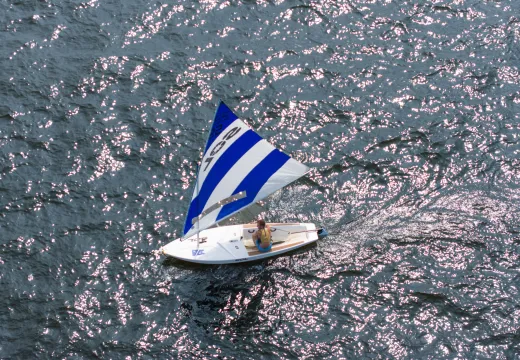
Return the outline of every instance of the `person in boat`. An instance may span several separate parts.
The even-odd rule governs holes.
[[[263,219],[257,220],[257,226],[258,230],[253,234],[253,240],[257,246],[258,250],[262,252],[266,252],[271,250],[272,244],[271,230],[270,228]]]

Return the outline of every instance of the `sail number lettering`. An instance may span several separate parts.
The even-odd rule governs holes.
[[[211,163],[216,155],[220,152],[225,145],[228,140],[232,139],[235,135],[239,133],[241,129],[240,127],[235,127],[231,129],[224,135],[223,140],[222,140],[215,145],[210,153],[210,157],[209,157],[205,160],[206,166],[205,165],[204,171],[206,171],[208,167]]]

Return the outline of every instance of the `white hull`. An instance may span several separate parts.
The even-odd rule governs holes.
[[[268,252],[260,252],[252,240],[252,235],[256,229],[256,224],[243,224],[218,227],[204,230],[199,233],[199,245],[196,235],[186,239],[177,239],[160,248],[160,252],[165,255],[189,262],[205,264],[224,264],[246,262],[259,260],[282,254],[312,243],[318,240],[318,231],[313,223],[270,223],[273,242],[272,249]]]

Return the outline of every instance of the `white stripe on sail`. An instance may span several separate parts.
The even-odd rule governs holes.
[[[206,210],[216,203],[223,199],[227,198],[232,195],[235,190],[243,180],[262,160],[274,150],[274,147],[265,140],[262,140],[256,144],[238,160],[222,179],[213,191],[204,208],[202,211]],[[199,221],[198,228],[200,229],[204,229],[204,224],[209,224],[206,226],[210,226],[214,224],[221,208],[219,208],[218,211],[214,211],[206,215]],[[196,226],[195,226],[185,235],[188,236]]]
[[[276,172],[269,179],[262,187],[253,201],[243,207],[246,207],[266,197],[290,183],[296,180],[309,171],[309,168],[305,165],[291,158]],[[209,213],[200,220],[198,225],[198,229],[205,229],[215,224],[217,217],[220,213],[221,207]],[[197,232],[197,226],[193,226],[185,236],[188,237]],[[243,208],[219,220],[219,222],[233,215],[243,209]],[[272,146],[270,144],[266,142],[268,146]],[[221,184],[225,182],[224,178]],[[235,186],[231,192],[237,187]],[[233,172],[231,171],[227,175]]]
[[[274,192],[280,189],[286,185],[296,180],[302,176],[309,171],[309,167],[291,158],[276,172],[269,179],[262,187],[255,198],[254,203],[268,196]]]
[[[224,198],[231,196],[233,192],[243,180],[274,148],[263,139],[254,146],[238,161],[235,164],[216,187],[203,210],[206,210],[210,206]]]
[[[198,195],[198,191],[202,186],[207,176],[215,164],[225,151],[241,136],[250,129],[246,124],[239,119],[237,119],[226,128],[213,142],[211,146],[206,153],[203,158],[200,167],[198,177],[198,186],[195,186],[194,193],[192,199]],[[239,127],[241,130],[237,134],[237,135],[226,141],[219,151],[213,156],[211,156],[211,152],[213,151],[229,132],[231,130],[236,127]],[[210,163],[208,165],[207,159],[213,157]]]

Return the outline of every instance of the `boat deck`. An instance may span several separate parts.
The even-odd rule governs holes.
[[[261,252],[257,249],[256,244],[253,243],[252,239],[244,239],[243,242],[245,246],[249,256],[253,256],[275,252],[279,250],[286,249],[293,247],[301,246],[305,242],[306,234],[299,233],[301,234],[291,234],[282,238],[273,239],[273,244],[270,251],[266,252]]]
[[[263,254],[292,247],[298,245],[302,244],[305,242],[300,240],[300,241],[285,243],[287,242],[282,242],[277,244],[273,244],[271,250],[267,252],[260,252],[256,247],[256,246],[252,249],[248,248],[248,254],[249,256],[253,256],[261,254]]]

